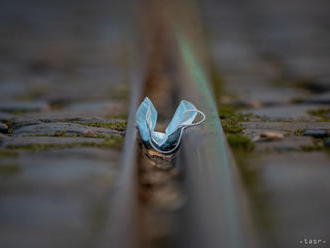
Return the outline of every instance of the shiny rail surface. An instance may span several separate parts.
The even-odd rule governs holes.
[[[110,193],[108,206],[108,210],[106,223],[99,240],[97,247],[124,247],[135,247],[138,243],[138,225],[137,210],[138,206],[137,193],[137,150],[137,133],[135,121],[135,114],[144,88],[143,81],[143,76],[144,68],[140,61],[135,63],[135,70],[130,73],[131,83],[130,100],[128,122],[120,166],[120,170],[116,184],[114,188]]]
[[[242,186],[239,173],[226,142],[208,79],[208,61],[202,35],[202,31],[196,5],[191,1],[182,0],[178,1],[145,1],[142,9],[149,13],[145,19],[145,52],[146,67],[138,73],[134,73],[128,127],[126,135],[120,175],[112,197],[110,198],[108,220],[100,241],[100,247],[190,247],[258,247],[258,241],[255,235],[246,195]],[[201,126],[187,129],[184,135],[182,145],[172,162],[175,168],[180,168],[180,180],[173,179],[183,193],[184,197],[184,204],[171,212],[160,211],[152,215],[153,223],[161,225],[168,224],[172,234],[164,240],[160,239],[156,242],[145,242],[153,228],[144,219],[153,208],[139,200],[139,191],[144,190],[139,183],[141,175],[141,164],[147,168],[146,161],[142,154],[144,150],[139,147],[135,125],[135,113],[138,102],[146,95],[153,97],[157,105],[164,108],[166,105],[165,116],[172,111],[177,103],[182,99],[191,101],[206,114],[207,120]],[[164,222],[164,217],[172,223]]]

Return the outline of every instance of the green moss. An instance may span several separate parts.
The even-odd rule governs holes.
[[[231,147],[232,148],[236,150],[252,151],[254,147],[253,143],[252,143],[251,139],[243,135],[242,132],[245,129],[238,123],[240,122],[249,120],[250,114],[245,114],[237,113],[237,108],[233,106],[227,105],[221,105],[223,106],[219,106],[219,114],[220,116],[223,129],[226,134],[228,142]]]
[[[235,119],[222,119],[221,121],[223,129],[225,133],[230,133],[235,134],[239,133],[243,131],[243,127],[241,127]]]
[[[308,112],[310,115],[320,117],[322,120],[323,121],[329,122],[330,120],[330,108],[319,108],[321,109],[313,110],[308,111]]]
[[[61,130],[59,131],[54,132],[53,136],[57,137],[61,137],[65,136],[66,132],[65,134],[65,131]],[[74,134],[75,136],[77,135],[75,134]]]
[[[111,136],[107,138],[105,138],[103,142],[99,144],[96,144],[96,146],[101,147],[106,147],[121,148],[123,144],[124,140],[124,138],[123,137],[115,136]]]
[[[77,133],[66,133],[63,131],[58,131],[60,132],[55,132],[51,134],[43,133],[45,134],[32,134],[24,135],[24,137],[83,137],[100,138],[106,138],[106,136],[104,135],[99,134],[93,135],[86,134],[80,135]]]
[[[237,111],[239,108],[229,105],[224,105],[220,106],[218,110],[219,110],[219,116],[224,119],[234,119],[240,122],[244,121],[248,121],[252,114],[247,114],[237,113]]]
[[[304,134],[305,130],[306,129],[297,129],[294,131],[294,135],[297,136],[302,136]]]
[[[5,123],[8,127],[11,127],[12,125],[12,120],[6,120]]]
[[[117,149],[121,147],[123,143],[123,137],[119,136],[112,135],[112,136],[105,138],[103,142],[99,143],[91,142],[85,141],[87,142],[78,142],[66,144],[32,144],[16,146],[14,145],[8,145],[8,149],[14,150],[19,149],[30,151],[39,151],[53,149],[61,149],[79,147],[102,147],[117,148]]]
[[[94,127],[99,127],[112,129],[120,131],[122,131],[126,130],[127,126],[127,121],[125,120],[120,120],[122,121],[104,122],[91,122],[87,123],[81,122],[76,122],[77,124]]]
[[[220,107],[219,108],[219,113],[221,120],[222,126],[226,134],[227,133],[239,133],[243,131],[243,127],[239,126],[239,122],[245,121],[248,121],[250,116],[251,115],[247,114],[236,113],[237,108],[232,106],[224,105]]]
[[[252,143],[251,139],[241,134],[233,134],[229,133],[228,135],[227,133],[227,139],[229,144],[233,149],[237,150],[252,151],[254,147],[253,143]]]
[[[227,118],[231,118],[236,116],[236,112],[238,109],[239,108],[229,105],[222,105],[218,107],[219,115],[220,117],[225,119]]]
[[[99,138],[106,138],[106,136],[101,134],[93,133],[84,133],[83,136],[84,137]]]
[[[9,120],[5,121],[5,123],[8,127],[8,131],[7,131],[9,134],[13,132],[13,121],[12,120]]]
[[[65,131],[61,130],[59,131],[55,131],[55,132],[50,134],[46,133],[36,134],[29,134],[23,136],[25,137],[78,137],[78,134],[76,133],[66,133]]]
[[[0,168],[0,175],[14,175],[19,173],[20,172],[20,168],[15,164],[7,164],[5,165],[1,165]]]

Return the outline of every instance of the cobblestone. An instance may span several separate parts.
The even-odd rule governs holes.
[[[240,125],[244,127],[244,134],[251,138],[257,137],[260,133],[268,131],[280,132],[286,135],[297,135],[297,132],[301,131],[301,135],[308,130],[313,132],[318,131],[329,132],[330,128],[329,123],[325,122],[301,122],[297,121],[293,122],[282,122],[276,121],[278,122],[266,121],[252,121],[250,122],[241,122]]]
[[[273,121],[309,121],[316,120],[319,118],[311,117],[308,113],[308,111],[315,110],[316,110],[322,107],[322,105],[308,105],[299,104],[295,105],[280,105],[269,107],[264,107],[252,109],[247,109],[241,112],[246,113],[251,113],[258,116],[262,117],[266,117],[266,119]]]
[[[96,127],[91,127],[83,125],[73,123],[59,122],[49,122],[47,123],[42,123],[34,125],[28,125],[18,128],[13,131],[13,135],[28,136],[36,136],[40,135],[49,136],[71,136],[69,135],[85,136],[87,130],[88,130],[96,135],[109,137],[110,135],[122,133],[112,129]]]
[[[317,130],[307,130],[302,134],[305,136],[310,136],[316,138],[323,138],[328,137],[330,132],[329,133],[329,129],[328,132],[324,130],[319,130],[315,129]]]
[[[14,102],[4,102],[0,103],[0,111],[2,111],[16,114],[28,112],[38,112],[44,110],[46,110],[48,107],[47,103],[43,102],[21,102],[18,101]]]

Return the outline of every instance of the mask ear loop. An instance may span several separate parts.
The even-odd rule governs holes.
[[[179,146],[180,145],[183,134],[184,129],[190,127],[199,125],[203,122],[205,121],[206,117],[204,113],[198,110],[185,110],[183,114],[190,112],[195,112],[201,115],[202,117],[203,118],[199,121],[195,123],[187,124],[182,124],[177,127],[173,132],[175,132],[177,129],[182,128],[180,132],[179,138],[177,143],[176,143],[175,147],[171,149],[166,151],[158,149],[153,143],[154,141],[151,135],[151,130],[147,122],[147,126],[149,133],[149,142],[152,148],[158,152],[164,154],[170,154],[174,152]]]

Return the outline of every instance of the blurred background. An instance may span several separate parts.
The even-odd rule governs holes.
[[[0,247],[95,247],[106,218],[107,199],[116,179],[127,121],[131,76],[141,51],[141,41],[148,30],[141,30],[141,20],[146,15],[143,1],[75,0],[42,1],[2,0],[0,6]],[[268,247],[300,247],[306,243],[305,239],[321,240],[318,247],[327,247],[330,242],[330,158],[329,153],[330,137],[330,2],[326,0],[199,0],[197,18],[202,24],[202,36],[209,61],[207,68],[223,127],[233,151],[249,198],[258,233]]]

